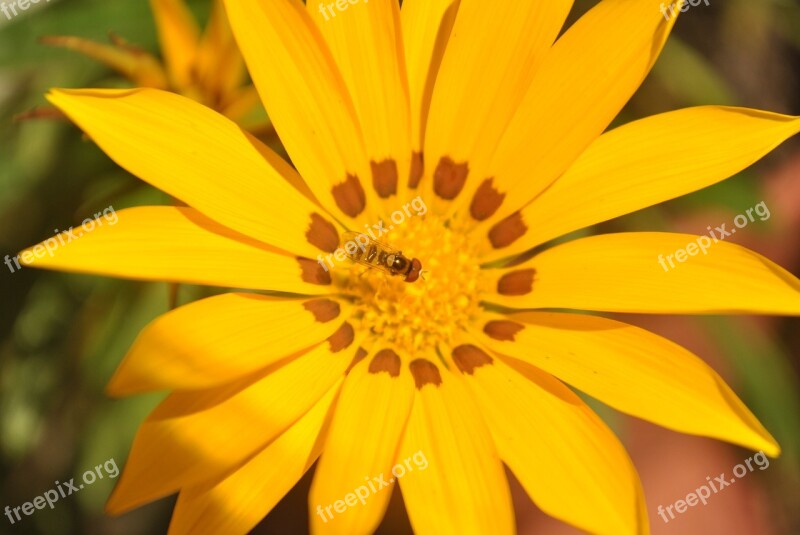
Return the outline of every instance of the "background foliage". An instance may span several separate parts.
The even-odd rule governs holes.
[[[0,267],[0,506],[16,506],[112,457],[121,468],[137,426],[160,399],[158,395],[112,401],[103,394],[104,385],[141,328],[168,307],[167,286],[22,269],[14,274]],[[14,116],[44,104],[43,95],[49,87],[117,87],[125,84],[98,64],[69,52],[48,48],[36,41],[42,35],[76,35],[104,41],[109,29],[148,50],[158,50],[148,2],[140,0],[55,0],[38,5],[8,23],[0,13],[0,256],[11,255],[105,208],[170,203],[168,198],[119,169],[74,127],[58,120],[13,121]],[[800,402],[798,384],[800,321],[795,318],[624,318],[680,342],[713,364],[783,445],[784,455],[701,507],[695,507],[667,526],[655,513],[656,506],[674,502],[704,482],[749,457],[753,452],[705,439],[681,436],[620,415],[595,404],[628,446],[643,479],[654,533],[800,533]],[[731,104],[800,115],[800,3],[789,0],[714,0],[685,12],[651,76],[617,121],[622,122],[694,104]],[[585,231],[670,230],[699,234],[764,200],[771,210],[771,220],[753,223],[733,239],[761,253],[800,276],[800,139],[792,139],[748,171],[714,187]],[[173,499],[163,500],[115,520],[101,512],[113,482],[106,479],[13,526],[0,516],[0,533],[65,535],[162,533],[166,528]],[[259,533],[305,533],[308,475],[255,532]],[[514,482],[513,487],[520,533],[574,533],[571,529],[541,515]],[[381,533],[409,533],[401,498],[396,491]],[[215,290],[182,287],[179,301],[188,302]],[[208,1],[190,2],[200,19],[208,16]],[[573,19],[596,2],[578,1]]]

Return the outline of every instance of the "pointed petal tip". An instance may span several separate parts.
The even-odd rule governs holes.
[[[46,267],[42,261],[36,261],[39,260],[45,260],[44,256],[40,259],[34,252],[36,248],[41,246],[43,250],[44,248],[41,243],[29,247],[17,253],[15,257],[16,261],[22,266],[34,268],[41,268]]]
[[[135,506],[130,504],[129,502],[124,499],[122,491],[120,493],[121,483],[118,483],[114,489],[106,502],[104,509],[107,514],[113,517],[118,517],[132,510]]]
[[[47,35],[37,37],[37,42],[41,44],[52,46],[66,46],[74,40],[79,38],[69,36]]]
[[[162,386],[139,373],[132,371],[132,366],[126,366],[126,357],[119,366],[105,387],[105,392],[109,397],[116,398],[122,398],[146,394],[162,390],[166,392],[167,388]]]
[[[106,386],[104,391],[107,396],[113,398],[124,398],[143,393],[140,389],[135,388],[130,382],[122,378],[118,370],[112,377]]]
[[[768,442],[760,449],[763,453],[772,458],[777,458],[781,456],[782,452],[781,446],[778,443],[773,437],[768,435]]]
[[[139,463],[131,463],[131,454],[128,459],[120,477],[105,504],[104,509],[107,514],[114,517],[120,516],[139,508],[176,494],[179,489],[172,489],[155,493],[150,489],[145,489],[147,480],[157,477],[158,474],[151,474],[141,470],[141,465],[136,473],[130,471],[130,465]]]
[[[90,88],[51,88],[45,95],[46,99],[55,105],[54,100],[76,99],[82,97],[104,97],[108,98],[119,97],[123,97],[142,92],[162,92],[163,90],[152,87],[134,87],[130,88],[114,89]]]

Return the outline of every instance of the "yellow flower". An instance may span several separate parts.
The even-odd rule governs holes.
[[[246,82],[244,63],[229,26],[222,1],[214,0],[211,16],[207,26],[202,34],[184,0],[150,0],[163,56],[163,63],[152,55],[111,33],[112,46],[73,36],[50,36],[41,38],[43,43],[74,50],[101,62],[122,75],[137,87],[150,87],[179,93],[214,109],[254,131],[262,130],[266,125],[265,119],[255,113],[260,103],[255,86]]]
[[[777,443],[716,373],[689,351],[642,329],[579,311],[685,314],[750,313],[796,315],[800,312],[800,281],[761,255],[723,241],[666,273],[656,259],[695,240],[695,236],[650,232],[603,235],[569,241],[507,263],[550,239],[714,184],[752,164],[800,128],[800,119],[744,108],[701,107],[656,115],[603,133],[646,76],[672,28],[654,0],[604,0],[558,38],[572,1],[510,2],[427,0],[370,0],[335,11],[294,0],[228,0],[226,5],[237,42],[294,168],[223,116],[180,96],[153,90],[54,90],[48,97],[122,167],[189,205],[125,209],[114,226],[101,226],[29,265],[60,270],[271,291],[267,294],[234,292],[188,304],[155,320],[140,336],[108,387],[115,396],[165,389],[172,392],[143,424],[107,509],[115,514],[179,491],[170,533],[247,533],[319,458],[309,499],[311,528],[320,533],[367,533],[375,529],[398,482],[416,533],[513,533],[515,522],[503,464],[511,470],[537,505],[548,514],[590,532],[615,534],[648,532],[648,517],[637,474],[620,441],[565,383],[619,410],[680,432],[712,437],[777,456]],[[371,228],[419,196],[428,213],[409,216],[381,239],[421,260],[430,277],[412,284],[378,271],[338,263],[327,272],[315,259],[338,248],[341,233]]]

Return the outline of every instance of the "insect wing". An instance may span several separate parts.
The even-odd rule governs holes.
[[[367,234],[363,233],[349,231],[343,233],[341,238],[342,248],[350,259],[359,264],[385,272],[391,275],[395,274],[384,264],[379,262],[380,258],[385,258],[389,255],[400,255],[399,251],[377,240],[370,238]],[[346,244],[350,242],[354,243],[357,247],[354,253],[350,254],[347,250]]]
[[[401,254],[401,251],[380,240],[372,239],[367,233],[350,231],[342,232],[341,240],[342,248],[350,240],[358,245],[366,242],[368,244],[377,244],[381,249],[389,254],[393,254],[397,255]]]

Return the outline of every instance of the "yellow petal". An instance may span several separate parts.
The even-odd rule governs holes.
[[[525,361],[553,375],[616,409],[676,431],[720,439],[774,455],[779,454],[779,446],[719,375],[692,353],[668,340],[636,327],[600,317],[574,314],[532,312],[520,314],[486,316],[486,322],[474,334],[496,352]]]
[[[252,294],[230,293],[205,299],[183,306],[156,319],[143,330],[116,372],[107,389],[114,396],[125,396],[151,390],[192,390],[212,387],[247,375],[321,342],[338,330],[349,315],[350,310],[346,303],[329,299],[314,299],[304,300],[276,298]]]
[[[472,184],[489,177],[485,173],[488,160],[562,27],[573,4],[572,0],[562,0],[511,2],[487,2],[483,0],[462,0],[434,87],[426,131],[424,156],[428,170],[427,175],[435,179],[426,181],[425,191],[434,202],[434,208],[446,205],[441,199],[453,199],[453,194],[436,184],[446,173],[440,166],[446,158],[458,165],[468,162],[467,180]]]
[[[272,290],[302,294],[321,294],[330,292],[330,275],[315,261],[290,257],[231,231],[204,217],[194,209],[167,207],[139,207],[103,215],[98,212],[96,221],[88,219],[76,230],[66,231],[20,253],[19,258],[22,264],[34,267],[135,279],[193,283],[227,287]]]
[[[249,124],[255,120],[249,116],[260,104],[260,98],[254,85],[247,85],[239,88],[231,93],[228,98],[224,107],[219,111],[227,117],[241,125],[250,132],[254,132],[254,127]],[[271,124],[263,115],[256,118],[261,123]]]
[[[180,392],[172,394],[153,412],[139,429],[123,473],[106,507],[114,515],[172,493],[182,488],[221,478],[283,433],[318,402],[340,379],[354,355],[359,344],[353,340],[351,327],[350,334],[343,342],[341,335],[335,335],[307,353],[288,362],[271,366],[268,370],[225,386],[198,392]]]
[[[285,432],[243,465],[219,480],[182,489],[174,510],[168,535],[201,534],[246,535],[257,525],[303,476],[321,453],[326,424],[335,395],[339,390],[340,382],[336,383],[320,401]]]
[[[399,464],[410,458],[419,466],[399,479],[404,501],[415,533],[445,535],[484,535],[488,533],[501,535],[514,533],[514,517],[507,480],[488,428],[484,422],[479,408],[462,382],[445,369],[441,369],[439,384],[429,382],[417,390],[414,403],[397,458]]]
[[[288,181],[299,180],[289,165],[268,148],[227,118],[191,100],[172,93],[144,89],[128,91],[108,90],[54,91],[47,97],[74,121],[116,162],[131,173],[202,212],[225,226],[279,248],[313,258],[322,251],[333,252],[338,246],[338,231],[322,214],[322,210],[297,191]],[[319,220],[327,235],[315,244],[309,234],[315,220]]]
[[[75,51],[100,62],[124,76],[137,86],[164,89],[168,88],[167,76],[161,64],[150,54],[132,47],[126,48],[118,44],[114,45],[108,45],[77,37],[67,36],[46,36],[39,39],[42,43]]]
[[[579,20],[556,42],[537,73],[506,131],[499,143],[483,178],[493,177],[493,185],[505,200],[488,221],[504,217],[525,205],[563,173],[573,162],[608,126],[637,89],[650,70],[661,50],[675,19],[666,20],[659,10],[660,0],[603,0]]]
[[[509,269],[483,271],[484,280],[498,293],[485,298],[491,302],[515,308],[560,308],[618,312],[688,314],[741,313],[800,315],[800,280],[779,266],[760,255],[743,247],[706,236],[642,232],[601,235],[572,241],[549,249],[524,263]]]
[[[408,185],[415,190],[422,177],[424,164],[422,160],[425,132],[432,94],[446,46],[454,23],[460,0],[405,0],[402,5],[401,14],[404,47],[408,79],[411,120],[412,166]]]
[[[639,518],[640,503],[644,501],[637,473],[622,445],[610,430],[575,394],[556,379],[530,366],[519,364],[514,369],[472,345],[463,345],[488,359],[481,363],[472,362],[465,372],[465,380],[485,416],[501,458],[516,476],[534,502],[546,513],[588,532],[614,535],[646,532],[647,518]]]
[[[331,4],[326,8],[322,3],[308,2],[307,10],[321,31],[336,62],[352,97],[361,126],[371,167],[372,175],[366,182],[370,183],[388,211],[398,204],[398,193],[403,199],[411,161],[409,96],[404,57],[399,4],[396,0],[373,0],[368,2]],[[337,8],[343,4],[343,11]]]
[[[155,20],[162,53],[173,83],[179,87],[185,87],[191,85],[192,79],[192,69],[199,39],[200,31],[197,23],[188,7],[183,0],[150,0],[150,4]]]
[[[321,203],[332,213],[337,213],[351,229],[357,224],[356,216],[373,217],[374,206],[369,201],[374,198],[373,189],[368,187],[369,167],[357,114],[344,81],[319,30],[299,0],[226,0],[228,16],[241,51],[270,118],[290,157]]]
[[[196,81],[205,93],[208,104],[213,108],[219,110],[226,105],[234,92],[242,84],[246,73],[243,59],[238,49],[225,13],[225,9],[222,0],[214,0],[210,18],[199,44],[196,56]]]
[[[486,233],[482,234],[484,253],[481,261],[489,261],[522,252],[551,239],[581,228],[696,191],[729,177],[752,164],[785,140],[800,131],[800,118],[749,109],[708,106],[669,112],[630,123],[603,135],[595,141],[555,183],[521,211],[521,220],[526,230],[520,237],[508,245],[498,241],[496,249]]]
[[[391,349],[381,349],[361,362],[350,371],[342,389],[320,461],[317,467],[309,496],[312,532],[333,534],[372,533],[380,523],[392,493],[396,476],[407,469],[401,464],[400,469],[393,465],[401,436],[414,398],[414,383],[407,367],[402,366],[400,357]]]

